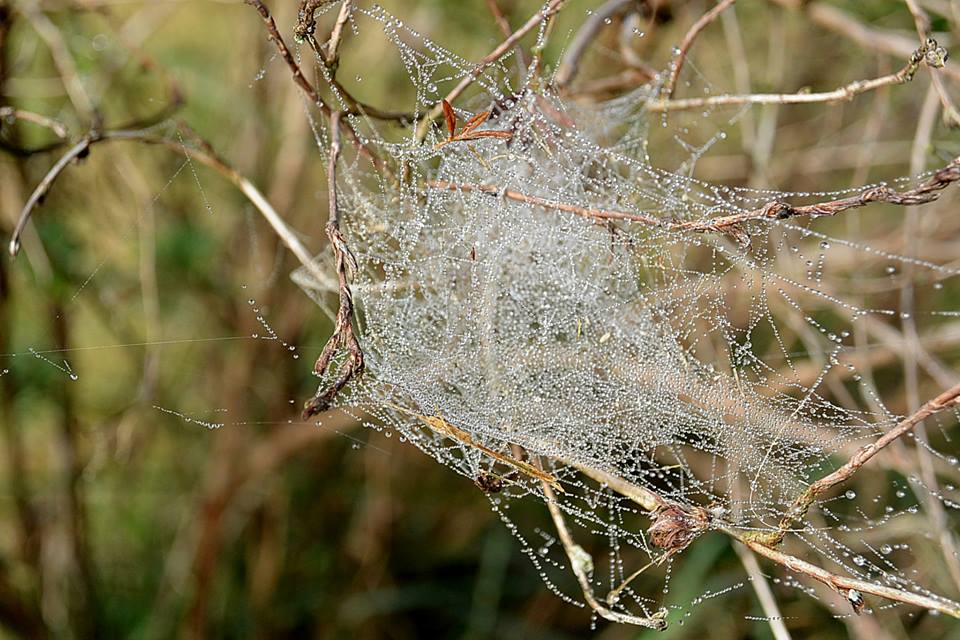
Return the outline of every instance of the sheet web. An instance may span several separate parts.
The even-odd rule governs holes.
[[[381,34],[393,42],[417,98],[407,109],[423,117],[459,82],[475,75],[470,97],[455,101],[456,132],[481,112],[490,114],[475,131],[506,134],[452,142],[446,127],[410,127],[399,140],[363,116],[348,116],[361,141],[389,161],[381,170],[348,153],[336,183],[343,234],[360,267],[351,285],[367,373],[338,396],[337,404],[365,419],[372,428],[394,431],[446,466],[478,483],[553,590],[576,603],[588,597],[568,581],[580,571],[611,614],[681,620],[696,603],[747,583],[708,593],[667,613],[671,568],[698,537],[716,529],[755,539],[777,534],[808,486],[899,423],[902,417],[888,410],[874,380],[871,348],[863,341],[908,318],[929,329],[954,316],[943,290],[957,279],[958,269],[841,236],[812,216],[759,215],[719,229],[701,223],[788,202],[793,205],[834,200],[885,187],[904,190],[923,183],[931,174],[842,191],[790,193],[716,186],[690,177],[697,160],[725,133],[711,129],[700,146],[685,143],[690,131],[676,132],[676,148],[687,157],[682,174],[653,167],[646,144],[653,128],[673,126],[673,120],[643,108],[660,90],[656,81],[608,103],[584,104],[559,98],[532,74],[519,81],[514,53],[482,69],[428,40],[382,9],[358,6],[349,21],[358,38]],[[938,599],[912,577],[909,545],[870,545],[865,534],[916,513],[929,497],[954,512],[953,488],[930,487],[915,476],[891,482],[875,495],[859,495],[853,487],[835,489],[789,523],[789,548],[834,573]],[[571,547],[562,532],[511,515],[519,501],[546,501],[570,527]],[[303,270],[294,277],[328,308],[337,283],[319,282]],[[917,441],[941,474],[956,474],[957,459]],[[917,290],[918,308],[900,309],[895,292],[907,282]],[[777,582],[816,595],[809,581],[779,569]],[[948,411],[927,425],[945,436],[956,420]],[[858,592],[838,588],[852,603],[837,616],[859,611]],[[319,151],[327,154],[329,132],[314,122]]]

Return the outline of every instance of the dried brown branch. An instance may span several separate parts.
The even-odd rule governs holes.
[[[529,195],[509,189],[502,189],[496,185],[478,184],[461,184],[444,181],[429,181],[425,184],[428,188],[451,191],[472,192],[478,192],[501,196],[511,200],[549,209],[569,212],[595,221],[622,220],[636,222],[659,227],[664,226],[662,221],[654,217],[641,214],[619,211],[602,209],[586,208],[571,204]]]
[[[566,0],[551,0],[546,6],[529,18],[527,22],[514,32],[479,62],[470,73],[466,76],[445,96],[444,100],[449,103],[453,103],[482,73],[489,66],[506,54],[521,39],[545,20],[557,13],[562,7]],[[417,139],[422,141],[425,137],[429,127],[443,112],[442,102],[438,102],[430,112],[422,120],[417,131]]]
[[[320,387],[314,397],[307,401],[303,410],[304,420],[327,409],[334,398],[351,380],[361,375],[364,368],[364,356],[353,327],[354,313],[353,300],[350,284],[357,270],[357,263],[340,230],[336,185],[336,167],[341,151],[339,122],[341,114],[335,111],[331,115],[330,124],[331,140],[328,164],[329,219],[325,229],[335,257],[339,294],[339,307],[335,320],[333,333],[324,347],[314,366],[314,374],[321,377],[328,369],[335,354],[342,348],[347,348],[347,359],[339,368],[335,380],[325,387]]]
[[[671,231],[694,232],[722,232],[731,233],[739,237],[741,225],[753,221],[776,219],[781,220],[801,216],[833,216],[848,210],[865,206],[871,203],[885,203],[899,205],[918,205],[936,200],[940,191],[960,179],[960,156],[936,172],[921,184],[909,190],[899,192],[885,186],[873,187],[853,196],[814,204],[794,206],[780,201],[773,201],[760,208],[704,220],[673,222],[645,214],[605,209],[589,208],[530,195],[488,184],[461,184],[444,181],[427,181],[426,186],[432,189],[467,192],[481,192],[540,207],[572,213],[596,221],[623,220],[662,228]]]
[[[261,0],[244,0],[256,9],[267,28],[269,38],[273,41],[278,52],[287,65],[293,77],[295,84],[299,87],[306,97],[320,109],[321,113],[329,118],[333,111],[317,90],[306,78],[283,39],[270,12]],[[368,145],[361,141],[355,130],[340,118],[340,126],[344,128],[358,150],[376,167],[380,169],[386,169],[381,159]],[[315,2],[308,0],[301,6],[301,19],[304,11],[309,10],[310,20],[306,23],[312,25],[311,29],[315,28],[312,11],[331,1]],[[305,37],[312,37],[312,30]],[[387,119],[403,119],[392,116]]]
[[[939,74],[931,69],[931,81],[943,108],[943,120],[949,126],[960,126],[960,115],[949,94]],[[921,43],[928,43],[934,41],[931,37],[931,24],[928,14],[913,0],[905,0],[905,4],[914,18],[915,26]],[[946,50],[943,50],[943,60],[946,60]]]
[[[748,535],[746,538],[767,546],[777,545],[792,526],[804,517],[817,498],[834,487],[846,481],[852,476],[865,464],[887,446],[912,430],[926,418],[960,404],[960,383],[930,400],[875,441],[861,448],[840,467],[831,473],[812,483],[802,494],[797,497],[775,531]]]
[[[803,104],[844,101],[852,100],[855,96],[887,86],[904,84],[912,80],[921,63],[934,68],[942,68],[946,58],[945,50],[933,39],[929,39],[912,53],[907,64],[897,72],[869,80],[854,81],[831,91],[814,93],[800,92],[789,94],[769,94],[719,95],[699,98],[671,99],[652,99],[645,104],[646,109],[653,112],[677,111],[724,106],[736,106],[750,104]]]
[[[324,60],[328,66],[332,66],[336,64],[339,58],[339,48],[342,38],[343,30],[350,17],[352,10],[352,0],[343,0],[342,4],[329,39],[324,50],[325,56]]]
[[[307,79],[300,68],[283,39],[271,14],[261,0],[245,0],[249,4],[255,8],[260,15],[267,29],[269,38],[273,41],[278,52],[287,65],[293,77],[294,81],[303,92],[321,111],[326,116],[330,116],[331,110],[322,97]],[[315,24],[313,20],[313,12],[319,5],[328,3],[332,0],[323,0],[319,2],[305,1],[304,5],[314,6],[309,12],[311,29]],[[304,9],[302,5],[301,10],[301,20]]]
[[[675,230],[686,230],[699,232],[712,231],[726,231],[750,221],[768,219],[784,219],[800,216],[833,216],[848,210],[865,206],[871,203],[884,203],[898,205],[917,205],[931,202],[937,199],[940,191],[960,179],[960,156],[936,172],[921,184],[909,190],[898,192],[886,186],[881,186],[868,189],[856,195],[825,202],[807,205],[793,206],[783,202],[773,201],[761,208],[707,220],[678,223],[670,226]]]
[[[743,543],[752,551],[797,573],[816,579],[841,594],[857,609],[857,595],[862,594],[869,594],[890,600],[920,607],[929,610],[937,611],[960,619],[960,604],[944,598],[935,598],[924,595],[883,586],[872,582],[836,575],[818,566],[772,548],[728,529],[720,530]]]
[[[688,53],[698,35],[710,24],[727,8],[733,4],[736,0],[721,0],[717,5],[707,12],[693,24],[682,40],[676,51],[676,54],[671,66],[671,72],[668,80],[661,93],[668,99],[672,98],[675,91],[679,75]]]

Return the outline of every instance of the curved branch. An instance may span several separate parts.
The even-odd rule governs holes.
[[[189,134],[199,141],[201,148],[188,147],[177,141],[152,135],[143,130],[111,130],[102,132],[91,132],[67,151],[51,168],[31,194],[21,213],[9,244],[9,252],[14,256],[19,252],[21,235],[33,211],[41,202],[55,182],[72,160],[84,156],[92,146],[103,142],[118,141],[127,141],[159,145],[187,156],[215,170],[236,186],[260,213],[278,236],[304,267],[315,277],[323,277],[308,249],[301,243],[297,235],[274,209],[259,190],[246,178],[240,174],[217,155],[207,143],[188,130]]]

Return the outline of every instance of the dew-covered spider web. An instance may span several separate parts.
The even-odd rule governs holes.
[[[959,312],[948,304],[947,291],[958,287],[956,258],[910,256],[903,246],[871,245],[872,230],[900,225],[905,211],[880,204],[828,218],[762,216],[726,229],[707,229],[699,223],[785,201],[795,205],[855,195],[876,184],[843,191],[787,193],[709,184],[694,178],[696,165],[738,116],[709,117],[664,139],[679,118],[645,112],[644,103],[659,94],[658,80],[613,100],[592,103],[559,97],[512,52],[482,69],[431,41],[380,8],[356,7],[348,24],[358,38],[387,38],[393,44],[417,98],[400,106],[420,121],[463,79],[476,76],[469,90],[453,102],[457,132],[477,114],[490,113],[477,130],[510,134],[452,141],[444,122],[401,129],[354,115],[347,118],[361,142],[387,161],[377,168],[346,139],[336,184],[343,234],[359,265],[351,286],[367,372],[339,395],[337,405],[403,438],[484,489],[551,589],[572,602],[585,602],[569,571],[573,563],[548,519],[535,520],[524,505],[555,499],[584,556],[579,561],[594,590],[614,611],[646,616],[667,608],[669,620],[682,619],[698,601],[749,586],[749,581],[707,589],[692,602],[674,602],[669,591],[671,575],[697,544],[654,545],[650,512],[607,480],[617,479],[682,507],[705,510],[709,521],[690,538],[724,527],[737,532],[774,533],[799,493],[901,420],[880,391],[902,364],[883,344],[919,353],[934,378],[951,384],[930,344],[911,340],[903,328],[908,320],[923,336],[949,331]],[[928,438],[909,438],[878,458],[871,494],[841,485],[790,527],[785,548],[834,573],[931,596],[911,571],[912,548],[873,541],[875,530],[909,524],[932,504],[952,515],[957,508],[955,488],[931,483],[912,472],[919,454],[941,479],[957,475],[949,439],[956,417],[949,412],[927,422]],[[330,312],[336,312],[336,280],[323,283],[300,271],[296,280]],[[778,585],[822,597],[821,584],[771,565]],[[654,137],[684,156],[678,168],[658,169]],[[312,118],[319,151],[328,154],[329,132],[320,118]],[[885,185],[902,191],[924,181],[923,174]],[[902,306],[904,286],[915,292],[909,309]],[[876,598],[867,609],[901,606]],[[838,617],[854,613],[833,603]],[[938,215],[940,204],[918,215]]]

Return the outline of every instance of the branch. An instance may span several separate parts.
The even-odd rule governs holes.
[[[768,624],[775,640],[791,640],[791,636],[783,620],[783,616],[779,609],[775,596],[762,572],[754,554],[742,543],[734,542],[733,547],[749,576],[752,587],[760,603]]]
[[[352,0],[343,0],[340,11],[333,28],[325,50],[325,61],[328,66],[335,65],[339,58],[339,46],[342,39],[343,29],[347,22],[352,12]]]
[[[613,611],[602,605],[593,592],[589,575],[593,568],[593,561],[587,552],[576,543],[567,527],[553,490],[548,482],[542,480],[541,485],[545,495],[548,508],[569,561],[572,570],[581,588],[584,598],[591,609],[602,618],[616,623],[627,624],[660,630],[666,629],[667,625],[665,609],[650,617],[641,617]]]
[[[79,78],[75,62],[69,51],[61,33],[45,14],[35,4],[31,3],[22,11],[37,33],[46,43],[65,89],[68,97],[82,120],[95,124],[99,119],[94,104]]]
[[[66,139],[69,134],[67,127],[58,120],[32,112],[14,108],[8,106],[0,107],[0,125],[9,119],[28,121],[43,127],[49,130],[55,135],[62,140]]]
[[[726,528],[720,530],[743,543],[752,551],[795,572],[808,576],[825,584],[847,598],[856,611],[863,607],[862,600],[858,600],[860,594],[866,593],[890,600],[913,605],[929,610],[939,611],[955,618],[960,618],[960,604],[944,598],[936,598],[892,588],[866,581],[837,575],[794,556],[779,551]]]
[[[740,533],[714,516],[710,516],[709,527],[741,542],[754,552],[795,572],[822,582],[842,595],[859,611],[864,606],[860,594],[866,593],[887,599],[941,612],[960,619],[960,604],[945,598],[936,598],[883,586],[863,580],[836,575],[822,568],[766,545],[753,533]],[[697,511],[704,511],[698,507],[691,508],[683,505],[673,504],[649,490],[634,484],[624,479],[605,472],[573,464],[585,475],[604,484],[613,491],[634,502],[648,512],[653,505],[671,505],[665,508],[661,508],[661,512],[671,511],[685,513],[692,519],[698,519]],[[954,389],[953,402],[960,394],[960,385]],[[691,532],[699,535],[706,528]],[[558,508],[548,500],[548,507]],[[945,398],[946,392],[937,399]]]
[[[326,103],[310,82],[307,80],[283,39],[270,12],[261,0],[246,0],[246,3],[255,8],[260,15],[267,29],[269,39],[273,41],[279,54],[286,63],[297,85],[304,93],[321,111],[324,115],[329,117],[331,113],[330,107]],[[332,0],[322,0],[321,4],[326,4]],[[312,21],[312,11],[310,15]]]
[[[811,93],[803,91],[791,94],[767,94],[719,95],[700,98],[673,99],[656,99],[648,101],[645,106],[648,111],[656,112],[689,110],[707,107],[743,105],[748,104],[803,104],[852,100],[855,96],[887,86],[904,84],[912,80],[921,63],[926,63],[929,67],[938,68],[944,67],[945,55],[935,40],[929,39],[912,53],[907,64],[897,72],[874,79],[855,81],[831,91],[825,92]]]
[[[333,111],[312,84],[306,78],[284,41],[271,14],[261,0],[245,0],[245,2],[257,10],[267,28],[269,39],[273,41],[279,54],[285,61],[293,77],[295,83],[307,97],[311,101],[318,107],[323,115],[330,117]],[[338,119],[362,154],[367,157],[376,168],[385,169],[382,161],[359,137],[352,127]],[[312,25],[310,35],[314,24],[312,11],[333,0],[306,0],[301,6],[301,20],[304,20],[304,11],[310,8],[308,24]],[[389,119],[395,119],[392,114]]]
[[[861,448],[849,458],[847,462],[833,472],[814,482],[796,499],[780,523],[776,531],[759,534],[751,534],[746,538],[767,546],[779,544],[789,529],[806,515],[810,507],[818,497],[835,486],[844,482],[852,476],[865,464],[888,445],[912,430],[926,418],[941,412],[960,403],[960,383],[922,405],[916,412],[904,419],[895,427],[870,444]]]
[[[177,141],[154,136],[142,130],[110,130],[102,132],[91,132],[72,147],[51,168],[31,194],[21,213],[9,244],[10,254],[16,256],[20,247],[20,238],[33,211],[42,201],[54,183],[71,161],[86,154],[93,145],[103,142],[116,141],[128,141],[160,145],[189,157],[217,171],[237,187],[257,209],[281,240],[308,271],[316,278],[323,278],[323,274],[315,264],[311,253],[300,241],[295,231],[291,229],[252,183],[215,154],[209,145],[188,129],[189,134],[199,141],[201,148],[188,147]]]
[[[949,95],[943,82],[939,75],[931,71],[931,81],[943,108],[943,118],[946,124],[952,127],[960,124],[960,114]],[[925,11],[913,0],[905,0],[906,5],[914,19],[916,31],[922,43],[935,42],[930,36],[931,22]],[[946,50],[943,50],[943,60],[946,61]]]
[[[675,58],[671,66],[671,73],[666,85],[661,93],[669,99],[673,96],[678,78],[688,52],[697,36],[727,8],[733,4],[736,0],[721,0],[714,8],[704,14],[698,21],[693,24],[681,42],[676,52]]]
[[[350,380],[361,375],[364,368],[364,356],[352,326],[354,311],[350,283],[357,270],[357,263],[340,230],[336,185],[336,166],[341,150],[339,130],[340,112],[332,112],[330,121],[331,139],[328,167],[329,219],[325,229],[335,257],[339,294],[339,308],[335,320],[333,333],[324,347],[314,366],[314,374],[321,377],[327,370],[338,349],[344,346],[348,351],[347,360],[340,366],[337,378],[328,386],[319,388],[313,398],[307,401],[303,410],[303,418],[307,419],[327,409],[334,398]]]
[[[740,235],[739,229],[745,222],[776,219],[780,220],[802,216],[831,216],[875,202],[899,205],[914,205],[927,203],[936,200],[940,191],[960,179],[960,157],[957,157],[915,188],[900,192],[885,186],[879,186],[868,189],[856,195],[820,203],[794,206],[784,202],[772,201],[759,208],[709,219],[680,222],[672,222],[645,214],[613,210],[590,208],[534,196],[488,184],[460,184],[443,181],[426,181],[425,186],[433,189],[466,192],[481,192],[548,209],[568,212],[596,221],[623,220],[661,228],[671,231],[696,232],[725,232]]]
[[[509,189],[503,189],[496,185],[482,184],[460,184],[443,181],[427,181],[426,186],[433,189],[466,192],[478,192],[502,196],[508,199],[549,209],[558,210],[568,212],[596,221],[617,220],[625,220],[660,227],[666,226],[661,220],[648,215],[603,209],[586,208],[571,204],[529,195]]]

